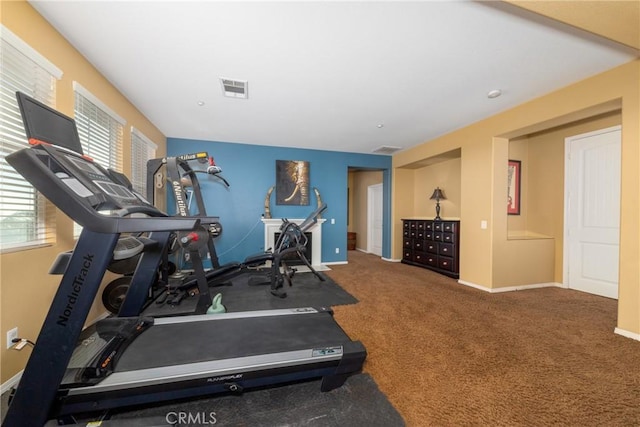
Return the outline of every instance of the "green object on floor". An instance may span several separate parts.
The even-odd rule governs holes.
[[[211,305],[207,311],[207,314],[218,314],[227,312],[225,307],[222,303],[222,295],[223,294],[219,293],[214,296],[214,297]]]

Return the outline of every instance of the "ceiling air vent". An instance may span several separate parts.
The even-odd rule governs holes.
[[[387,154],[385,155],[393,154],[393,153],[402,149],[402,147],[392,146],[381,146],[373,150],[373,153],[382,154]]]
[[[248,82],[246,81],[229,79],[225,78],[220,78],[221,83],[223,88],[223,94],[227,97],[246,99],[248,98]]]

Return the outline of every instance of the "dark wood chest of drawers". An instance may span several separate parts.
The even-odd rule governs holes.
[[[459,278],[459,256],[460,222],[456,220],[443,220],[439,221],[414,219],[403,219],[403,255],[402,262],[430,269],[454,278]]]

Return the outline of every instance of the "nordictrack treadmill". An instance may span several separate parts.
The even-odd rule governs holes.
[[[352,341],[334,320],[331,311],[323,308],[305,308],[177,317],[156,319],[148,317],[106,318],[83,331],[83,327],[120,234],[127,232],[150,232],[160,245],[165,244],[171,230],[193,230],[199,223],[198,219],[169,217],[112,180],[104,169],[85,156],[47,143],[46,132],[38,141],[30,141],[32,146],[7,156],[7,161],[39,191],[83,228],[4,420],[3,426],[41,426],[50,418],[61,420],[77,414],[114,408],[211,394],[310,378],[323,378],[321,390],[326,391],[341,386],[348,376],[361,370],[367,352],[361,343]],[[74,121],[19,93],[19,100],[25,121],[24,103],[49,110],[57,126],[61,120]],[[145,214],[149,217],[130,217],[131,213]]]

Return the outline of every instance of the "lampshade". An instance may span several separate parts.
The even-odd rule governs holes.
[[[433,193],[430,198],[432,200],[446,200],[446,198],[442,190],[438,187],[435,188],[437,189],[434,189]]]

